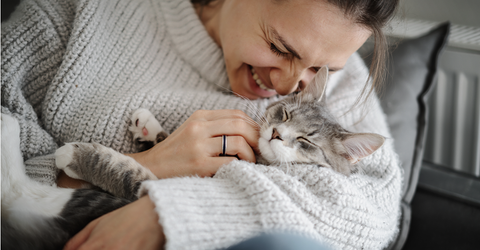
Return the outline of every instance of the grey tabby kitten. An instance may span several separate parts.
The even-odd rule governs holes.
[[[261,152],[260,162],[268,164],[281,164],[285,163],[302,164],[312,164],[331,169],[347,176],[356,171],[356,163],[361,159],[370,155],[383,145],[385,137],[374,133],[352,133],[340,126],[326,106],[324,94],[328,78],[328,66],[321,68],[307,88],[298,94],[288,97],[281,101],[271,104],[267,109],[260,130],[259,148]]]
[[[157,179],[153,173],[132,159],[109,148],[96,143],[69,143],[58,149],[55,154],[56,165],[72,178],[85,180],[94,186],[90,189],[61,189],[43,185],[31,180],[26,176],[22,157],[19,151],[19,126],[15,119],[6,115],[2,115],[2,133],[12,137],[2,136],[2,249],[60,249],[72,237],[91,221],[107,213],[125,205],[139,197],[139,187],[143,181]],[[261,119],[259,146],[261,155],[257,157],[259,163],[271,165],[298,163],[315,164],[321,167],[326,167],[345,175],[351,174],[355,169],[355,164],[358,160],[371,154],[383,144],[384,136],[368,133],[351,133],[342,128],[325,107],[323,95],[328,77],[328,67],[323,67],[317,74],[311,84],[302,92],[270,105]],[[139,109],[132,115],[130,128],[137,142],[153,145],[165,139],[167,135],[153,115],[147,109]],[[8,158],[10,162],[3,161]]]

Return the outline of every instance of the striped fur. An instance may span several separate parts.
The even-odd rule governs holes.
[[[341,127],[326,107],[324,94],[328,77],[328,67],[324,66],[316,75],[311,84],[299,94],[291,96],[270,105],[267,109],[261,124],[259,146],[262,156],[262,163],[267,164],[316,164],[323,167],[327,167],[347,176],[356,170],[356,163],[361,159],[371,154],[383,145],[385,138],[380,135],[372,133],[352,133]]]

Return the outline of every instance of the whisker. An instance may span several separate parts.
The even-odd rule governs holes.
[[[258,126],[259,126],[263,123],[268,123],[268,122],[264,114],[264,112],[260,111],[257,104],[253,101],[229,89],[225,87],[221,86],[217,84],[218,87],[222,89],[226,92],[231,93],[242,99],[244,102],[242,103],[243,109],[252,119],[253,117],[252,121],[255,123],[250,123],[250,121],[246,121],[253,125]]]
[[[244,105],[245,110],[250,111],[249,113],[255,118],[259,121],[265,122],[266,119],[264,117],[263,112],[260,111],[257,104],[251,100],[233,92],[234,91],[230,91],[235,94],[243,100],[244,100],[245,103],[241,103]]]
[[[290,162],[286,162],[286,174],[289,175],[290,170],[290,166],[291,166]]]

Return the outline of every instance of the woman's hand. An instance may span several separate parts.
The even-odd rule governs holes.
[[[103,216],[95,220],[90,223],[67,243],[64,248],[65,250],[88,249],[128,249],[161,249],[165,243],[165,238],[162,227],[159,223],[158,216],[154,209],[154,205],[148,196],[144,196],[138,200]]]
[[[175,131],[163,141],[147,151],[129,155],[138,161],[139,163],[148,168],[159,178],[166,178],[178,176],[186,176],[197,175],[202,177],[214,175],[220,166],[238,158],[250,162],[256,162],[254,151],[258,148],[259,127],[252,119],[243,112],[239,110],[215,110],[211,111],[201,110],[196,112],[190,117]],[[227,149],[226,154],[231,157],[218,157],[222,152],[222,135],[227,135]]]
[[[91,188],[92,186],[91,184],[85,181],[77,179],[74,179],[65,174],[62,170],[58,175],[57,180],[57,185],[58,187],[67,188],[77,189],[84,188]]]

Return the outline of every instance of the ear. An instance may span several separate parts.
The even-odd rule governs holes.
[[[370,155],[383,145],[385,138],[380,135],[372,133],[353,133],[348,135],[341,141],[346,151],[344,157],[348,160],[353,164],[358,162],[361,159]]]
[[[306,100],[317,101],[321,101],[325,91],[327,82],[328,80],[328,66],[323,66],[316,74],[312,81],[311,81],[305,89],[300,92],[302,98]]]

